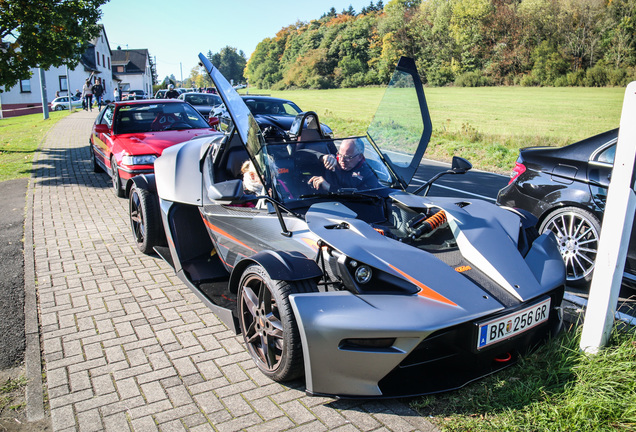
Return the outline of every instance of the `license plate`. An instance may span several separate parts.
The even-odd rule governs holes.
[[[548,320],[549,316],[551,299],[549,298],[542,302],[500,318],[495,319],[487,322],[478,324],[478,340],[477,349],[481,349],[501,341],[505,340],[522,333]]]

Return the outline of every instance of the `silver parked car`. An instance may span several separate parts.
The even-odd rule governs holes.
[[[51,103],[50,106],[50,110],[58,111],[68,109],[69,101],[68,96],[63,96],[55,98]],[[81,99],[73,96],[71,98],[71,104],[73,108],[82,108],[82,103]]]
[[[156,253],[174,268],[177,276],[233,331],[242,334],[248,353],[264,376],[283,382],[304,376],[308,394],[357,398],[410,396],[454,389],[506,367],[559,328],[566,270],[553,232],[538,235],[523,213],[476,199],[424,196],[436,176],[410,194],[406,190],[422,159],[433,129],[415,60],[402,57],[370,127],[362,137],[328,138],[319,133],[320,123],[315,112],[299,113],[284,141],[267,141],[247,103],[202,53],[198,56],[212,79],[232,121],[228,134],[216,133],[197,137],[167,148],[154,162],[154,173],[130,178],[129,214],[134,239],[142,253]],[[449,174],[461,175],[471,168],[470,162],[456,156]]]
[[[191,105],[205,117],[207,118],[210,112],[216,107],[220,106],[222,102],[221,98],[217,95],[208,93],[199,93],[190,92],[186,93],[183,93],[179,95],[178,99],[183,100]]]

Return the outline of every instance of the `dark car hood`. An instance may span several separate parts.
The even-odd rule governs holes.
[[[161,155],[165,148],[190,140],[198,136],[213,134],[218,132],[207,128],[205,129],[196,129],[138,133],[124,134],[118,135],[117,138],[122,146],[126,148],[130,154],[136,155],[149,154]]]
[[[255,114],[254,117],[259,125],[273,125],[287,131],[290,129],[295,117],[287,116],[281,116],[262,114]]]

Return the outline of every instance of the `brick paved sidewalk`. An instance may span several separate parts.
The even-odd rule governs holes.
[[[93,174],[88,143],[90,129],[96,113],[82,112],[71,115],[58,123],[48,135],[33,165],[36,172],[31,185],[34,255],[46,380],[52,424],[55,431],[180,431],[237,431],[326,430],[349,431],[433,431],[434,427],[399,401],[342,401],[306,396],[302,381],[289,386],[276,383],[263,376],[253,364],[239,337],[232,334],[176,277],[172,269],[160,259],[141,254],[132,242],[127,214],[127,201],[114,197],[107,174]]]

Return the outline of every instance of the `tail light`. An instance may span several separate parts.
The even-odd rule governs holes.
[[[518,177],[526,171],[526,166],[522,163],[517,161],[510,175],[510,180],[508,184],[510,184],[514,182]]]

